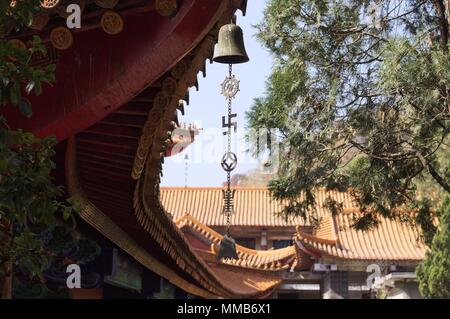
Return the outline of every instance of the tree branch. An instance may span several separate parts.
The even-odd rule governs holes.
[[[450,186],[439,174],[434,168],[429,161],[427,161],[425,157],[417,151],[416,154],[417,157],[423,166],[430,174],[441,187],[449,193],[450,193]]]
[[[443,0],[432,0],[433,5],[435,9],[439,19],[439,28],[441,37],[440,38],[440,43],[443,49],[445,50],[448,42],[449,32],[449,26],[447,22],[447,19],[445,14],[446,10]]]

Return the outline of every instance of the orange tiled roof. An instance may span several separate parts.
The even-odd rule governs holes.
[[[337,235],[336,228],[333,217],[330,214],[327,216],[322,217],[319,224],[314,230],[313,235],[318,238],[320,238],[325,241],[332,243],[335,243],[338,239]]]
[[[308,234],[303,232],[298,229],[297,236],[304,246],[323,255],[349,260],[368,260],[391,261],[419,261],[423,259],[427,249],[426,245],[421,241],[418,229],[401,222],[384,218],[381,218],[379,226],[369,231],[360,231],[355,229],[351,226],[356,213],[341,213],[334,217],[328,219],[324,222],[329,224],[331,220],[334,225],[325,225],[329,232],[325,237],[325,232],[318,232],[314,235]]]
[[[210,227],[221,226],[225,226],[226,220],[221,212],[223,203],[222,188],[167,188],[161,187],[161,201],[168,212],[172,214],[175,220],[187,214],[189,214],[202,223]],[[236,214],[232,216],[231,220],[232,226],[279,227],[291,227],[299,225],[309,226],[309,224],[299,217],[287,222],[284,218],[277,216],[277,213],[281,212],[285,203],[276,201],[272,199],[267,188],[237,188],[235,198],[235,208]],[[344,210],[355,208],[349,194],[331,191],[318,191],[316,194],[317,209],[318,216],[326,216],[330,213],[323,207],[328,197],[343,203]]]
[[[237,188],[236,193],[236,214],[231,221],[233,226],[287,227],[297,225],[297,240],[310,251],[319,253],[323,256],[328,256],[346,260],[418,261],[423,260],[427,247],[420,239],[419,229],[398,221],[382,218],[379,227],[369,231],[358,231],[352,227],[354,216],[360,212],[353,203],[349,194],[335,192],[319,191],[316,195],[317,205],[316,209],[321,221],[318,226],[311,234],[298,226],[308,226],[301,218],[288,222],[275,215],[283,208],[283,204],[272,200],[268,190],[264,188]],[[161,188],[161,199],[167,211],[171,212],[178,221],[178,227],[188,225],[216,246],[220,241],[222,236],[206,226],[225,226],[225,219],[221,213],[222,197],[221,188]],[[286,248],[286,255],[282,255],[283,250],[267,251],[255,251],[239,246],[238,253],[241,257],[237,262],[227,262],[231,265],[257,269],[278,270],[292,267],[297,268],[305,265],[305,260],[299,260],[297,251],[297,258],[290,260],[287,268],[286,259],[281,263],[282,259],[295,254],[296,246]],[[332,216],[330,212],[323,206],[328,197],[343,203],[343,211],[336,216]],[[186,212],[190,215],[185,217]]]
[[[297,257],[297,251],[296,246],[292,245],[281,249],[264,251],[260,250],[253,250],[236,244],[236,249],[239,259],[237,260],[222,260],[220,263],[231,266],[236,266],[244,268],[272,271],[277,271],[292,268],[294,264],[298,264]],[[202,251],[200,254],[205,259],[209,259],[209,261],[215,261],[218,251],[218,246],[223,237],[223,236],[213,230],[200,222],[190,215],[186,215],[178,219],[175,223],[180,229],[190,229],[198,236],[202,237],[211,247],[209,252]]]
[[[211,269],[227,288],[234,291],[241,296],[249,296],[253,298],[263,298],[268,296],[272,292],[274,288],[282,282],[282,278],[280,274],[256,271],[250,269],[231,267],[219,264],[210,265]]]
[[[358,231],[352,227],[354,214],[359,214],[359,210],[354,205],[349,194],[322,190],[316,193],[317,210],[320,220],[318,227],[311,234],[297,227],[297,238],[301,244],[309,250],[327,256],[348,260],[418,261],[423,259],[427,248],[420,240],[420,233],[418,229],[397,221],[382,218],[379,227],[369,231]],[[221,213],[222,197],[221,188],[161,188],[161,199],[167,210],[172,213],[179,222],[184,223],[188,222],[195,230],[216,245],[220,242],[221,236],[205,225],[212,226],[225,226],[225,219]],[[301,218],[288,222],[275,215],[283,208],[282,204],[272,200],[268,190],[264,188],[238,188],[236,192],[236,214],[232,219],[232,226],[256,226],[269,227],[308,226]],[[275,262],[283,256],[275,256],[280,252],[274,251],[268,252],[270,258],[262,257],[266,252],[251,253],[247,248],[239,247],[242,257],[234,264],[250,268],[279,270],[281,266]],[[330,212],[324,207],[325,202],[329,197],[343,204],[343,211],[336,216],[332,216]],[[295,263],[300,261],[295,257],[289,267],[296,267]],[[291,250],[288,255],[296,249],[292,246]],[[184,218],[186,211],[190,216]],[[305,263],[301,259],[301,268]],[[287,264],[280,263],[283,268]]]

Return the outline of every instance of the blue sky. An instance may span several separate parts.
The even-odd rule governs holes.
[[[185,186],[185,154],[189,155],[188,174],[188,186],[192,187],[201,186],[221,186],[226,176],[220,165],[221,158],[225,151],[225,141],[221,134],[222,115],[226,115],[227,109],[226,99],[220,94],[220,85],[226,77],[228,70],[228,65],[213,63],[215,64],[207,64],[207,77],[203,78],[199,73],[199,92],[194,88],[190,90],[190,105],[185,108],[185,116],[178,115],[180,122],[189,123],[195,123],[200,127],[204,129],[196,139],[195,143],[184,152],[176,156],[166,159],[163,170],[162,186]],[[271,71],[272,60],[269,53],[255,38],[256,30],[253,26],[262,20],[265,1],[248,1],[247,15],[243,17],[238,11],[238,23],[244,31],[246,49],[250,59],[249,63],[234,66],[234,73],[240,81],[241,90],[233,101],[233,111],[238,114],[238,120],[239,131],[233,140],[234,150],[238,157],[238,167],[233,173],[244,173],[258,167],[258,160],[250,157],[245,151],[246,147],[243,140],[244,130],[246,125],[245,112],[249,110],[255,98],[264,95],[265,82]]]

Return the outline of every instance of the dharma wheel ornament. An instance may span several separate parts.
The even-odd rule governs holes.
[[[223,196],[223,204],[222,213],[226,216],[227,222],[226,233],[220,243],[219,250],[217,258],[220,260],[225,259],[238,259],[235,240],[230,235],[231,216],[235,213],[234,206],[235,190],[231,190],[231,173],[237,166],[238,160],[236,154],[232,152],[231,144],[232,142],[232,134],[237,132],[237,123],[234,119],[238,116],[232,112],[232,100],[240,90],[240,82],[233,73],[233,64],[245,63],[249,61],[244,44],[242,29],[234,23],[224,25],[220,30],[218,42],[215,48],[213,60],[215,62],[229,65],[229,74],[221,85],[221,94],[228,100],[228,115],[222,118],[222,126],[225,130],[223,134],[227,137],[227,150],[222,159],[221,165],[227,176],[227,185],[226,189],[222,190]]]

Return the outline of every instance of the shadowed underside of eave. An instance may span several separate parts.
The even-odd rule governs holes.
[[[32,132],[39,136],[53,135],[61,142],[97,123],[129,101],[147,87],[153,84],[197,46],[214,26],[225,6],[239,7],[243,1],[239,0],[188,0],[178,1],[179,7],[175,15],[167,17],[163,16],[152,10],[145,9],[157,0],[134,1],[122,0],[113,11],[123,18],[123,30],[118,34],[110,35],[100,28],[88,28],[84,19],[80,30],[65,30],[74,37],[72,46],[63,50],[57,50],[50,44],[50,56],[42,64],[55,63],[56,67],[55,75],[56,81],[53,86],[44,86],[42,95],[29,97],[33,107],[33,119],[28,119],[20,115],[16,108],[11,107],[5,108],[4,114],[12,128],[21,128]],[[14,39],[26,44],[32,37],[26,30],[21,33],[12,35]],[[57,17],[49,22],[52,28],[55,22],[65,26],[64,19]],[[48,30],[44,28],[39,34],[48,45]],[[135,7],[130,12],[128,9],[132,2]],[[102,8],[99,13],[111,11]],[[87,12],[82,17],[86,17],[91,13]]]

